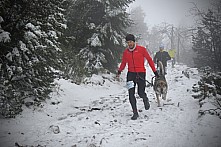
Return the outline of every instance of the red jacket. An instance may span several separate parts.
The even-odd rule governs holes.
[[[122,61],[120,66],[118,70],[121,71],[125,69],[126,63],[128,66],[128,71],[131,72],[146,72],[146,70],[144,66],[145,58],[146,58],[153,72],[157,71],[156,70],[154,63],[152,59],[146,49],[146,48],[137,45],[135,49],[133,51],[129,51],[129,49],[125,49],[125,51],[123,53]]]

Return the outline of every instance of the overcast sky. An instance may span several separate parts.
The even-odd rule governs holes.
[[[130,5],[129,10],[140,5],[145,13],[146,14],[145,21],[147,24],[151,26],[160,24],[161,22],[165,22],[176,25],[177,26],[181,24],[190,26],[189,25],[193,24],[193,19],[190,15],[189,11],[193,6],[194,5],[189,2],[193,1],[202,9],[208,8],[208,4],[212,1],[210,0],[137,0],[132,4]]]

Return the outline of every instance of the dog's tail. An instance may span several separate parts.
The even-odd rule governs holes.
[[[157,62],[157,66],[159,74],[159,75],[163,75],[164,77],[165,73],[164,68],[162,62],[160,61]]]

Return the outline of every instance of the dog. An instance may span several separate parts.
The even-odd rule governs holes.
[[[165,73],[162,62],[160,61],[157,62],[157,67],[159,75],[159,78],[155,78],[154,85],[153,83],[153,88],[155,92],[157,100],[158,106],[158,107],[162,106],[160,104],[160,98],[161,96],[163,100],[166,100],[166,98],[168,87],[167,82],[165,77]]]

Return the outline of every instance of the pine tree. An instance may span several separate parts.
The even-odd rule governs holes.
[[[149,44],[148,39],[149,34],[147,24],[145,22],[145,14],[142,9],[141,6],[135,8],[130,11],[130,18],[133,22],[129,28],[127,28],[127,32],[130,33],[134,34],[136,36],[137,40],[138,43],[144,46],[148,45]]]
[[[205,66],[212,66],[212,61],[213,62],[211,57],[212,55],[210,49],[211,51],[211,42],[209,38],[209,37],[205,31],[202,27],[198,27],[197,35],[195,36],[193,36],[193,45],[192,49],[197,53],[196,57],[194,59],[194,63],[200,67]],[[211,64],[209,64],[210,62]]]
[[[81,82],[85,76],[90,76],[93,74],[98,74],[99,72],[103,72],[107,70],[112,72],[116,71],[118,61],[123,45],[123,39],[125,35],[124,28],[128,26],[129,18],[128,20],[128,15],[126,12],[126,7],[134,0],[120,0],[114,1],[106,0],[102,1],[96,0],[77,0],[72,3],[68,10],[67,17],[67,24],[68,28],[65,34],[66,38],[64,42],[66,42],[64,47],[66,51],[64,56],[65,60],[65,74],[76,82]]]
[[[154,26],[150,31],[148,37],[148,44],[149,44],[148,46],[151,51],[152,49],[152,52],[156,52],[159,51],[159,46],[162,42],[162,41],[164,38],[163,34],[160,32],[161,28],[157,26]]]
[[[216,9],[211,10],[210,8],[206,13],[202,13],[201,16],[201,26],[196,30],[198,30],[197,35],[193,37],[193,50],[197,52],[198,55],[195,60],[195,63],[200,67],[210,66],[212,69],[219,70],[220,72],[221,66],[221,42],[220,44],[221,38],[221,23],[220,19],[221,15],[220,14],[221,3],[220,1],[217,5]]]
[[[21,106],[27,101],[31,101],[35,104],[39,104],[41,101],[46,99],[51,91],[52,82],[54,81],[55,74],[55,70],[59,68],[62,62],[58,55],[61,50],[59,46],[58,37],[62,35],[62,31],[65,27],[62,6],[64,5],[58,0],[28,0],[30,1],[22,0],[19,1],[15,0],[7,0],[1,1],[0,10],[0,15],[3,21],[1,21],[1,29],[8,33],[11,38],[6,41],[0,40],[0,69],[0,111],[3,116],[8,117],[13,117],[17,114],[22,111]]]

